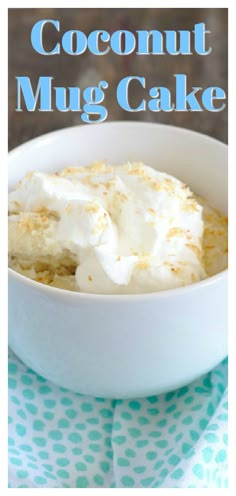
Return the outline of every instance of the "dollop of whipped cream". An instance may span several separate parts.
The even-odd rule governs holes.
[[[53,174],[34,172],[26,175],[14,191],[9,194],[10,227],[9,232],[9,250],[11,255],[19,259],[28,257],[33,262],[41,259],[59,260],[69,254],[77,267],[75,274],[76,284],[78,291],[90,293],[112,294],[153,292],[187,285],[205,278],[202,246],[204,225],[202,215],[202,209],[187,186],[174,177],[156,170],[141,163],[129,163],[118,166],[110,166],[103,163],[96,163],[87,167],[68,168],[59,173]]]

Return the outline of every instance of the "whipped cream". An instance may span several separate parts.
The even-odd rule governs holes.
[[[11,260],[31,264],[39,263],[55,268],[73,265],[75,272],[75,289],[82,292],[107,294],[140,293],[157,291],[179,287],[201,280],[207,276],[204,268],[202,247],[204,225],[201,205],[196,201],[188,187],[177,179],[141,163],[129,163],[119,166],[110,166],[103,163],[98,163],[87,167],[68,168],[59,173],[53,174],[33,172],[25,176],[14,191],[9,194],[9,251]]]

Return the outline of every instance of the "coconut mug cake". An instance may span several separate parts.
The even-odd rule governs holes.
[[[60,172],[50,174],[34,171],[27,174],[9,195],[9,264],[12,269],[38,282],[59,288],[86,293],[103,294],[129,294],[155,292],[185,286],[207,278],[227,268],[227,218],[190,190],[188,186],[175,177],[156,170],[142,163],[128,163],[118,166],[107,165],[103,163],[94,163],[90,166],[68,168]]]

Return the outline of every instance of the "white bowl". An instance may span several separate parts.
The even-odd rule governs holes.
[[[30,367],[43,376],[59,385],[84,394],[116,398],[140,397],[168,391],[190,382],[211,369],[227,355],[227,270],[206,280],[183,288],[142,295],[96,295],[75,293],[46,286],[26,278],[9,269],[9,344],[13,351]],[[174,175],[185,182],[197,193],[205,197],[211,205],[227,214],[227,146],[207,136],[184,129],[165,125],[131,122],[112,122],[98,125],[87,125],[63,129],[37,138],[17,148],[10,153],[9,168],[9,184],[10,190],[24,174],[31,170],[56,171],[67,166],[88,165],[93,161],[106,159],[114,165],[128,161],[143,161],[151,166]]]

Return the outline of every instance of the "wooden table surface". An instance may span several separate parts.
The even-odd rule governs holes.
[[[189,86],[219,86],[227,91],[227,9],[52,9],[40,9],[9,9],[9,149],[41,134],[64,127],[83,123],[78,112],[26,112],[28,111],[16,112],[16,76],[30,76],[34,88],[40,75],[54,76],[54,86],[77,86],[81,88],[96,84],[102,79],[108,81],[109,85],[104,103],[108,110],[108,120],[135,120],[165,123],[184,127],[208,134],[227,143],[227,109],[220,112],[161,112],[155,113],[150,111],[133,113],[128,113],[121,109],[116,101],[116,87],[120,79],[129,75],[137,75],[146,77],[147,87],[158,86],[167,86],[174,95],[174,79],[172,75],[176,73],[184,73],[188,75]],[[157,29],[161,31],[169,29],[183,29],[192,30],[195,23],[204,22],[211,34],[207,35],[207,41],[213,48],[212,53],[205,57],[194,54],[190,56],[138,56],[133,54],[125,57],[120,57],[111,52],[103,57],[95,56],[87,52],[80,56],[72,57],[64,53],[59,56],[48,57],[37,54],[32,48],[30,40],[31,29],[36,21],[44,18],[61,20],[61,33],[71,29],[79,29],[87,34],[96,29],[105,29],[111,32],[120,29],[134,31],[138,29]],[[54,29],[46,32],[47,47],[54,46],[56,38]],[[134,100],[140,98],[141,93],[138,88],[133,96]]]

